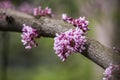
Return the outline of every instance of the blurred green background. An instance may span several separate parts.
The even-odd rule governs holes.
[[[25,50],[24,47],[21,42],[21,36],[20,38],[21,33],[9,32],[8,33],[0,32],[0,75],[0,80],[2,80],[3,78],[1,77],[5,77],[4,79],[7,80],[102,80],[101,68],[80,54],[81,53],[70,55],[66,62],[63,62],[58,58],[53,49],[53,39],[51,38],[44,38],[42,37],[36,41],[40,44],[39,45],[37,48],[33,48],[32,50]],[[52,8],[53,12],[57,18],[61,19],[61,15],[62,13],[66,13],[70,16],[77,18],[80,16],[84,16],[84,14],[82,14],[80,9],[81,7],[87,0],[25,0],[26,3],[27,2],[31,4],[36,7],[40,5],[43,7],[50,6],[48,7]],[[95,16],[91,18],[89,15],[87,19],[90,21],[90,26],[88,26],[92,29],[88,32],[88,36],[94,36],[94,31],[93,33],[94,27],[92,27],[96,21],[94,23],[92,20]],[[5,62],[8,63],[6,68],[2,68],[3,66],[3,54],[1,53],[6,52],[2,50],[6,50],[7,56],[5,57],[9,59]],[[17,6],[21,5],[24,1],[24,0],[11,0],[13,4]],[[8,73],[4,73],[6,75],[2,75],[4,70],[1,69],[6,69],[6,72]],[[85,12],[88,13],[90,12]],[[2,46],[4,45],[5,47]]]

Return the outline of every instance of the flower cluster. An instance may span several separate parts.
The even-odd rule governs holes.
[[[107,68],[106,69],[104,73],[104,77],[103,80],[111,80],[116,76],[114,75],[120,75],[120,65],[116,65],[110,64],[111,65]],[[120,76],[119,76],[119,77],[120,77]]]
[[[66,33],[61,33],[60,35],[56,34],[57,37],[54,38],[54,42],[55,40],[54,45],[54,49],[56,53],[58,56],[58,58],[59,56],[62,61],[65,61],[68,56],[72,53],[77,52],[81,52],[85,49],[84,45],[86,41],[86,37],[83,35],[83,31],[81,29],[77,28],[76,29],[72,29],[68,31],[64,32]]]
[[[35,47],[38,45],[35,40],[35,38],[39,37],[38,36],[38,33],[36,29],[30,28],[32,27],[25,25],[27,24],[23,24],[23,27],[22,32],[23,32],[21,36],[22,38],[22,40],[21,40],[23,44],[23,45],[27,46],[24,48],[29,49],[31,49],[33,45]]]
[[[86,42],[86,36],[85,38],[84,33],[88,30],[88,26],[89,22],[84,18],[86,17],[81,17],[77,19],[73,19],[72,17],[68,17],[65,13],[64,15],[63,13],[62,18],[65,22],[66,21],[71,24],[75,26],[76,28],[77,29],[72,29],[63,33],[62,32],[59,36],[58,33],[54,39],[54,49],[59,58],[63,60],[61,61],[65,61],[70,54],[78,52],[81,52],[86,49],[85,48],[84,46]]]
[[[51,8],[46,7],[45,9],[42,9],[41,5],[40,7],[36,8],[34,8],[33,12],[34,16],[48,16],[52,17],[52,12]]]
[[[78,19],[74,19],[71,17],[69,17],[65,14],[63,14],[62,17],[63,20],[66,21],[71,24],[75,26],[76,27],[80,28],[81,29],[85,32],[90,29],[88,27],[89,23],[85,18],[86,17],[79,17]]]

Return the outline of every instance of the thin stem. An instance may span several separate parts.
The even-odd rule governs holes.
[[[7,76],[8,62],[8,58],[9,54],[8,56],[9,50],[9,33],[3,32],[2,35],[2,71],[1,80],[7,80]]]

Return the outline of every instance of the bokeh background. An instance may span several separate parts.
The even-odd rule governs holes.
[[[39,45],[37,48],[33,48],[32,50],[25,50],[24,47],[21,42],[21,36],[20,38],[21,33],[9,32],[4,32],[0,31],[0,80],[102,80],[103,74],[103,69],[88,59],[81,55],[79,54],[81,53],[70,55],[66,62],[63,62],[58,58],[53,49],[53,38],[46,38],[42,37],[39,39],[37,41]],[[108,47],[119,46],[119,43],[117,43],[119,39],[119,37],[114,36],[119,33],[119,27],[118,28],[120,18],[118,12],[119,14],[119,5],[117,4],[120,0],[9,0],[10,2],[16,6],[16,8],[23,5],[24,4],[30,4],[31,7],[38,7],[39,5],[43,7],[43,8],[47,6],[51,8],[54,14],[55,18],[61,19],[61,15],[62,13],[66,13],[70,16],[77,18],[81,16],[86,16],[86,19],[88,19],[90,23],[90,31],[88,32],[88,36],[96,39]],[[6,0],[0,0],[1,1],[0,3]]]

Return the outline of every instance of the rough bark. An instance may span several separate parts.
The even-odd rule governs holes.
[[[40,35],[44,37],[51,37],[51,38],[55,37],[55,34],[58,33],[64,32],[72,28],[72,29],[75,28],[71,25],[61,20],[45,17],[42,17],[39,19],[34,18],[33,16],[28,14],[24,13],[14,10],[6,9],[8,10],[3,9],[0,9],[0,15],[3,15],[3,13],[6,13],[6,17],[4,19],[0,19],[0,31],[6,31],[17,32],[21,32],[22,26],[23,28],[22,24],[24,24],[24,23],[35,28],[39,31],[39,35]],[[99,65],[103,68],[106,69],[104,68],[108,67],[110,63],[116,64],[120,64],[120,55],[115,51],[114,50],[107,47],[103,45],[97,41],[93,39],[87,38],[87,42],[85,46],[86,46],[87,49],[81,53],[83,55],[88,58],[92,61]]]

